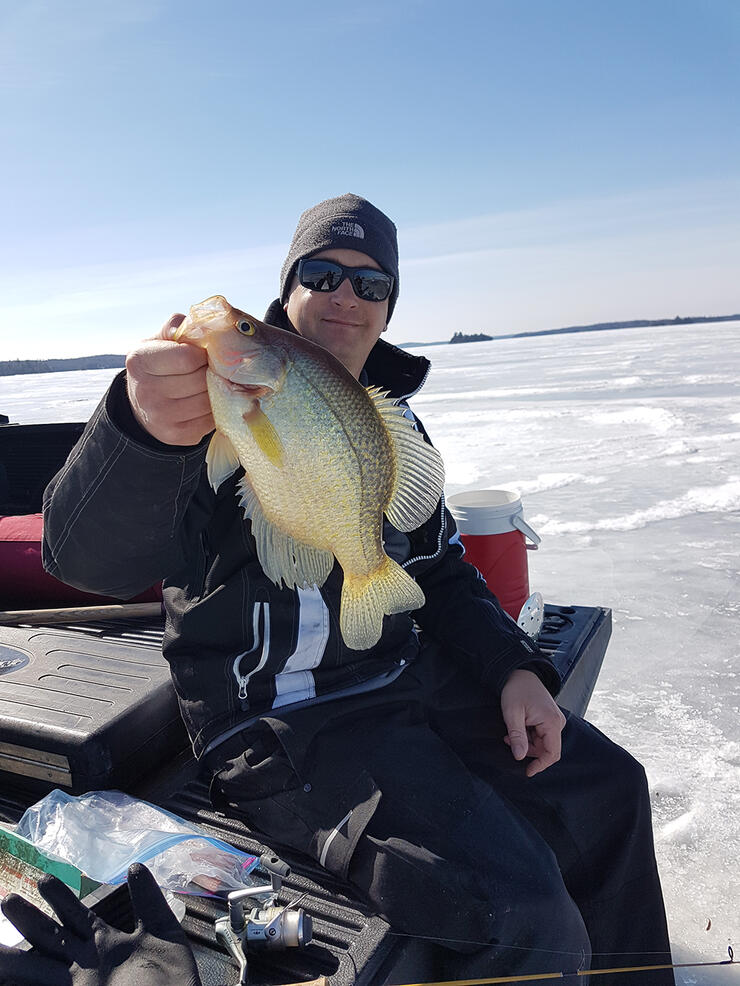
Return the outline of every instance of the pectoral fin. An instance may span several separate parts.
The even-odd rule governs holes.
[[[216,430],[209,444],[206,457],[208,479],[214,490],[218,490],[223,481],[235,472],[240,466],[239,458],[230,440],[223,432]]]
[[[259,401],[255,400],[250,411],[246,412],[243,417],[257,445],[270,461],[278,467],[282,467],[284,460],[284,451],[282,443],[278,434],[271,422],[261,409]]]

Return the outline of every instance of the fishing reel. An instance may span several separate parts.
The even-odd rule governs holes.
[[[260,858],[260,867],[269,874],[270,883],[232,892],[228,896],[228,916],[217,919],[215,923],[216,937],[238,963],[240,972],[239,985],[244,986],[248,983],[248,951],[263,949],[278,950],[293,947],[304,947],[312,941],[312,920],[299,905],[305,894],[284,906],[277,906],[277,898],[282,886],[283,879],[290,874],[290,867],[276,856],[264,853]]]

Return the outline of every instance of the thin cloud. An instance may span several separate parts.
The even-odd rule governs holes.
[[[525,209],[400,229],[401,295],[389,334],[391,341],[449,339],[454,331],[508,332],[628,318],[731,313],[740,309],[735,273],[740,263],[740,226],[730,204],[740,201],[740,182],[704,182],[635,194],[562,202],[536,209]],[[0,272],[0,323],[13,351],[7,358],[90,354],[103,326],[119,352],[156,330],[166,316],[216,292],[258,316],[277,293],[278,273],[288,247],[287,241],[247,249],[145,259],[112,259],[108,263],[65,266],[53,262]],[[125,240],[130,244],[140,241],[129,228]]]
[[[0,87],[12,89],[42,89],[49,88],[68,76],[75,65],[74,51],[91,50],[91,46],[99,45],[123,29],[150,23],[158,19],[165,6],[163,0],[128,0],[124,3],[117,0],[65,0],[64,4],[52,0],[26,0],[5,6],[0,29]]]
[[[131,262],[39,271],[13,277],[12,303],[0,306],[0,320],[9,358],[59,357],[91,354],[91,344],[96,352],[124,352],[140,339],[153,334],[171,312],[182,309],[212,294],[223,293],[236,304],[249,309],[259,317],[277,292],[279,268],[288,246],[284,244],[139,264]],[[7,299],[11,296],[11,282],[0,279],[0,297]],[[101,350],[100,338],[107,339]]]
[[[531,209],[513,210],[403,229],[399,232],[404,266],[418,265],[439,257],[446,259],[457,254],[469,255],[543,246],[576,244],[623,238],[638,238],[665,231],[701,232],[708,230],[737,230],[740,219],[740,180],[722,180],[649,190],[633,194],[569,200]]]

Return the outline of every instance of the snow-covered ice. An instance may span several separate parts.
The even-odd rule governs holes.
[[[543,537],[539,551],[530,552],[530,585],[552,603],[607,606],[613,610],[614,631],[588,715],[596,725],[644,762],[651,786],[656,843],[676,962],[724,960],[728,944],[740,945],[740,322],[657,327],[534,337],[418,348],[434,362],[427,384],[412,404],[446,459],[448,494],[476,488],[502,488],[521,492],[527,521]],[[0,410],[19,422],[81,420],[88,416],[116,370],[0,378]],[[720,986],[740,982],[740,966],[677,970],[679,986]]]
[[[527,521],[543,537],[539,551],[529,553],[531,588],[540,590],[548,601],[612,607],[614,631],[587,717],[645,764],[651,786],[656,842],[676,961],[712,961],[726,958],[727,944],[740,942],[740,322],[630,329],[424,348],[434,365],[428,384],[412,404],[446,459],[449,493],[486,486],[520,491]],[[678,969],[676,983],[711,986],[740,981],[740,968]]]

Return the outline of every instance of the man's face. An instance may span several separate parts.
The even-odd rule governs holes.
[[[325,348],[345,365],[355,377],[359,376],[367,357],[387,324],[388,299],[382,302],[365,301],[357,297],[347,277],[334,292],[313,291],[300,285],[295,275],[285,309],[288,317],[299,334]],[[325,258],[349,267],[365,267],[380,270],[380,265],[366,254],[352,249],[330,249],[313,254],[312,258]]]

